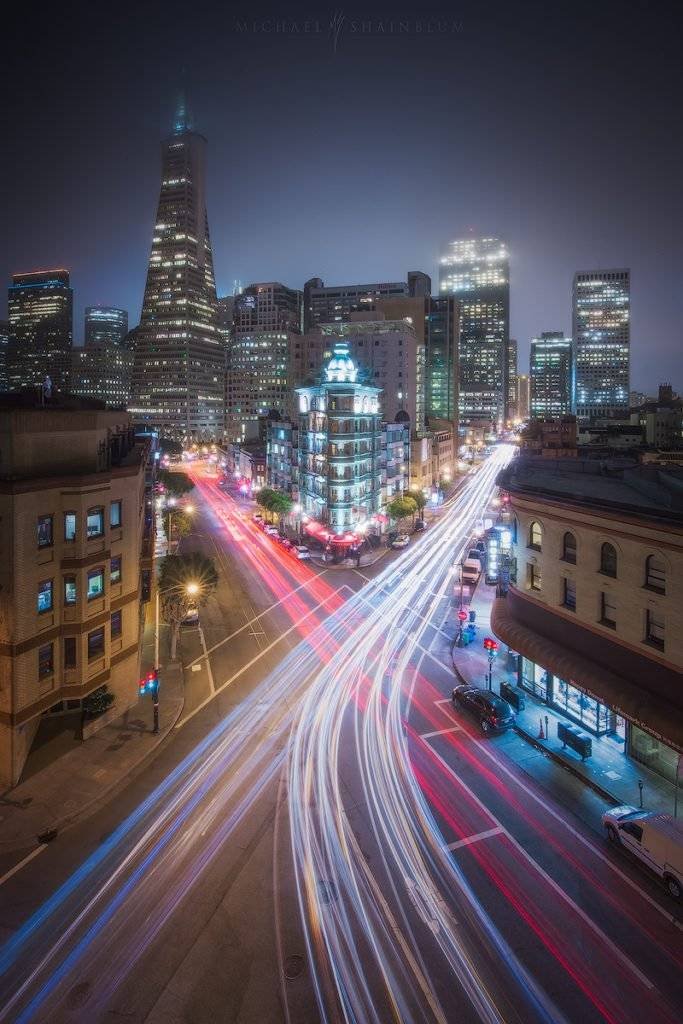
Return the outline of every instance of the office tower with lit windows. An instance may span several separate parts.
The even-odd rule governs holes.
[[[85,330],[84,337],[86,346],[94,344],[109,344],[122,345],[128,332],[128,314],[126,310],[113,307],[101,306],[93,306],[85,308]]]
[[[540,337],[532,340],[530,356],[530,410],[532,418],[558,418],[572,413],[574,404],[574,368],[572,339],[565,338],[563,332],[543,332]]]
[[[517,394],[518,350],[517,340],[509,338],[507,346],[506,369],[506,398],[507,402],[506,411],[506,420],[514,420],[517,414],[516,410]]]
[[[507,378],[506,363],[509,334],[509,258],[505,244],[494,238],[456,240],[450,243],[447,252],[440,260],[439,291],[441,296],[452,294],[460,301],[459,401],[461,419],[482,418],[499,421],[505,416],[507,402],[506,385]]]
[[[428,275],[420,271],[413,271],[408,273],[406,282],[389,282],[326,286],[320,278],[313,278],[305,283],[303,292],[304,314],[304,327],[307,331],[316,326],[326,323],[344,322],[354,313],[371,311],[376,308],[379,300],[402,297],[425,298],[431,294],[431,280]]]
[[[33,389],[45,384],[46,378],[50,379],[53,391],[65,391],[68,383],[73,336],[73,296],[68,271],[60,268],[13,275],[13,281],[8,294],[8,308],[10,331],[7,356],[8,389],[12,390]]]
[[[528,375],[518,374],[516,384],[516,419],[520,421],[524,421],[528,419],[530,414],[530,379]]]
[[[272,410],[288,415],[293,383],[292,348],[294,339],[301,336],[303,311],[302,293],[276,282],[251,284],[234,298],[233,323],[227,360],[226,437],[233,442],[257,437],[259,419]]]
[[[77,396],[101,400],[108,408],[126,409],[130,403],[131,393],[131,380],[134,356],[132,350],[124,345],[105,341],[90,341],[84,347],[73,347],[70,380],[70,393]]]
[[[0,321],[0,392],[5,392],[8,390],[7,372],[7,353],[9,342],[10,330],[8,321]]]
[[[191,127],[185,107],[181,102],[172,135],[162,143],[162,179],[139,330],[136,335],[130,411],[137,422],[175,439],[222,440],[224,427],[225,348],[218,328],[213,261],[207,217],[205,174],[207,140]]]
[[[447,294],[428,298],[425,305],[426,379],[426,396],[427,416],[450,421],[453,425],[456,436],[459,416],[459,370],[460,306],[455,297]]]
[[[579,419],[625,416],[628,412],[630,384],[630,269],[608,269],[576,272],[573,284],[573,335],[576,384],[576,414]]]

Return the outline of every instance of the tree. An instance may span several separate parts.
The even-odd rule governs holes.
[[[392,519],[400,520],[410,516],[414,516],[417,510],[417,504],[413,497],[407,496],[399,496],[386,506],[386,510]]]
[[[293,501],[291,497],[283,492],[270,488],[264,487],[256,493],[256,502],[267,511],[277,516],[281,519],[289,513],[293,506]]]
[[[168,555],[162,561],[157,583],[163,620],[171,626],[171,660],[175,659],[180,626],[186,616],[191,604],[204,605],[217,588],[218,574],[213,560],[197,552],[184,555]]]
[[[420,512],[420,518],[423,519],[423,511],[427,503],[427,500],[422,491],[417,489],[412,489],[406,492],[405,496],[413,500],[416,505],[416,510]]]
[[[193,490],[194,484],[185,473],[165,470],[160,470],[157,475],[158,482],[163,485],[166,495],[172,497],[181,498]]]

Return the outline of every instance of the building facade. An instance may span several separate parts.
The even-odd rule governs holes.
[[[431,279],[422,272],[409,272],[406,282],[392,282],[326,286],[320,278],[313,278],[306,282],[303,293],[304,311],[304,327],[305,331],[324,323],[343,323],[353,313],[373,311],[376,307],[378,300],[405,296],[426,297],[431,293]]]
[[[393,422],[399,412],[406,412],[413,430],[425,427],[425,346],[419,343],[411,324],[403,320],[385,320],[383,313],[369,312],[353,314],[354,319],[334,324],[324,324],[295,339],[292,354],[293,375],[296,385],[303,385],[318,379],[337,342],[343,340],[347,345],[351,357],[365,379],[381,389],[380,410],[384,421]]]
[[[628,413],[630,386],[630,272],[627,268],[579,272],[575,274],[573,288],[573,334],[576,383],[576,414],[581,419],[609,416],[624,416]]]
[[[70,393],[75,396],[99,399],[108,407],[126,409],[130,403],[134,353],[122,343],[102,341],[92,341],[81,347],[73,347],[70,380]]]
[[[494,238],[458,240],[451,242],[440,262],[439,295],[453,294],[460,302],[459,404],[460,418],[488,418],[498,422],[505,417],[507,401],[506,389],[507,373],[506,365],[509,336],[509,257],[504,243]]]
[[[137,702],[142,624],[142,576],[151,572],[153,548],[152,521],[146,494],[147,445],[137,443],[128,413],[94,410],[70,400],[68,406],[35,407],[12,394],[0,402],[0,704],[0,781],[6,786],[16,785],[42,718],[51,715],[74,714],[79,728],[83,698],[104,687],[116,698],[111,712],[117,716]],[[106,714],[83,728],[95,729],[108,721]]]
[[[298,500],[305,515],[328,525],[333,534],[342,535],[372,518],[381,509],[381,421],[379,388],[359,382],[357,369],[344,342],[338,342],[327,364],[320,384],[296,389],[299,404],[298,427]]]
[[[518,345],[516,339],[509,338],[507,347],[506,370],[506,394],[507,404],[505,417],[507,421],[514,421],[517,417],[517,386],[518,364]]]
[[[35,390],[49,378],[53,392],[66,392],[68,384],[73,338],[73,296],[68,271],[62,268],[14,275],[8,294],[8,311],[10,334],[7,356],[8,391]]]
[[[85,308],[85,330],[84,337],[86,346],[97,344],[122,346],[128,332],[128,311],[119,308],[103,306],[93,306]]]
[[[531,343],[530,360],[530,396],[532,417],[559,417],[573,413],[574,397],[574,369],[572,340],[564,337],[563,332],[543,332],[539,338],[534,338]]]
[[[530,380],[528,375],[519,374],[517,378],[516,391],[516,419],[521,422],[525,421],[529,418],[531,401],[530,392]]]
[[[429,297],[426,302],[425,324],[426,358],[426,392],[427,416],[450,420],[456,433],[459,416],[460,341],[461,333],[460,306],[453,296],[443,295],[436,297]]]
[[[10,335],[9,321],[0,321],[0,393],[8,391],[7,364],[7,357]]]
[[[303,309],[301,292],[287,287],[276,281],[250,285],[234,299],[233,324],[227,360],[226,436],[228,440],[242,440],[257,436],[259,419],[274,409],[284,416],[290,412],[291,390],[294,383],[292,360],[294,342],[301,334]]]
[[[559,709],[591,734],[610,738],[625,753],[672,780],[683,741],[683,504],[680,499],[683,471],[678,467],[639,466],[631,460],[612,461],[606,473],[603,460],[565,459],[555,461],[518,457],[499,475],[498,484],[508,493],[515,519],[512,581],[506,597],[496,599],[491,623],[496,635],[520,655],[519,682],[539,700]]]
[[[225,371],[225,349],[218,328],[212,250],[209,235],[205,184],[206,138],[191,129],[183,110],[179,113],[173,134],[162,143],[162,180],[140,323],[135,342],[131,408],[136,421],[170,438],[221,441],[224,429]]]

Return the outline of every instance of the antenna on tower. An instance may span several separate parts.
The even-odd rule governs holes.
[[[179,92],[173,129],[174,134],[181,134],[186,131],[191,130],[192,126],[190,113],[187,99],[185,81],[186,77],[185,70],[183,67],[182,74],[182,85]]]

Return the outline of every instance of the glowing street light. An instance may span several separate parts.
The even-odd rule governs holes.
[[[195,596],[199,593],[200,589],[200,585],[196,582],[190,582],[186,586],[186,590],[187,594],[191,597]]]

